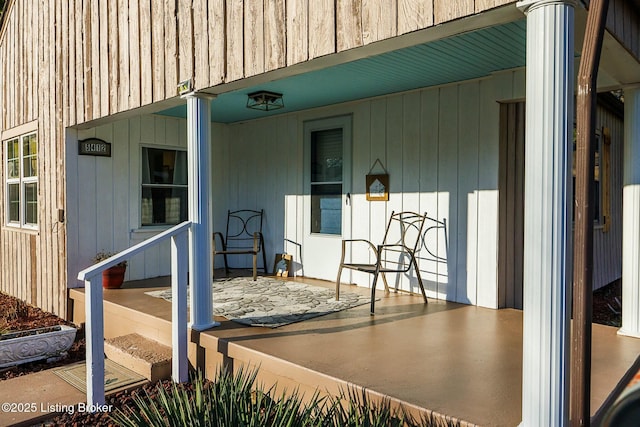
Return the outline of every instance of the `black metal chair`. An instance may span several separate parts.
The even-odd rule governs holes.
[[[228,212],[226,231],[225,235],[219,232],[213,232],[213,256],[215,261],[215,255],[223,255],[226,275],[229,275],[228,255],[252,255],[253,259],[253,280],[255,281],[257,277],[257,257],[260,252],[262,255],[263,265],[262,270],[268,275],[264,239],[262,232],[263,217],[264,211],[246,210],[237,210]],[[220,240],[221,244],[217,246],[216,237]]]
[[[389,288],[385,273],[407,273],[413,266],[425,303],[428,303],[415,255],[418,245],[421,240],[424,223],[427,217],[426,212],[422,215],[412,212],[402,212],[396,213],[392,212],[381,244],[376,246],[368,240],[362,239],[350,239],[342,241],[342,254],[336,282],[336,300],[339,300],[340,280],[343,268],[352,269],[374,275],[371,287],[371,314],[374,314],[375,302],[375,293],[378,274],[382,276],[386,293],[389,293]],[[347,244],[357,244],[362,243],[375,254],[375,261],[366,263],[345,262],[347,251]]]

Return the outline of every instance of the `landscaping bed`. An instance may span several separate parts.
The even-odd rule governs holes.
[[[23,331],[41,328],[49,328],[61,325],[71,326],[77,328],[77,326],[55,315],[23,302],[16,298],[0,292],[0,333],[2,337],[8,333],[18,335]],[[76,334],[75,340],[64,359],[49,363],[45,360],[37,361],[0,369],[0,381],[74,362],[85,360],[84,330],[79,329]]]

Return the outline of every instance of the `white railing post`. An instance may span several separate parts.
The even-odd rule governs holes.
[[[188,378],[187,329],[187,287],[188,271],[187,267],[188,259],[188,235],[185,231],[178,235],[172,236],[171,243],[171,267],[172,275],[171,279],[172,299],[172,378],[174,382],[186,382]]]
[[[85,280],[85,311],[86,365],[86,373],[87,401],[88,405],[103,405],[105,401],[104,378],[104,331],[103,308],[103,291],[101,279],[101,275],[96,275]]]
[[[104,329],[103,306],[102,272],[166,240],[171,238],[172,275],[171,281],[172,291],[172,337],[173,351],[172,379],[177,382],[184,382],[188,380],[187,325],[187,303],[186,292],[188,280],[188,233],[192,224],[186,221],[113,256],[78,273],[78,279],[85,282],[85,305],[86,365],[87,401],[88,405],[104,405],[105,401],[104,376]]]

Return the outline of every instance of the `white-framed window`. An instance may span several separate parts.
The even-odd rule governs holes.
[[[186,150],[149,147],[142,147],[142,161],[141,226],[151,226],[174,225],[187,220],[188,215],[187,194],[187,163]]]
[[[36,131],[13,137],[4,141],[6,166],[5,170],[6,198],[6,222],[8,226],[30,229],[37,229],[38,225],[38,144]]]

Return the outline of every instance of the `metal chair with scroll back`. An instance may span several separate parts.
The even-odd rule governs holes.
[[[258,254],[262,253],[262,259],[263,263],[262,270],[268,275],[264,238],[262,233],[262,229],[264,210],[244,210],[228,211],[226,230],[225,236],[219,232],[213,232],[213,254],[214,260],[216,255],[223,255],[226,275],[228,276],[230,270],[227,257],[230,255],[252,255],[252,260],[253,280],[255,281],[257,277],[257,262]],[[220,240],[221,244],[217,245],[217,240]]]
[[[336,300],[339,300],[340,282],[342,271],[344,267],[374,275],[371,287],[371,302],[370,311],[373,316],[375,305],[375,292],[378,275],[382,276],[386,293],[389,293],[389,288],[385,273],[407,273],[413,267],[425,303],[428,303],[415,255],[421,238],[424,224],[427,217],[426,211],[423,215],[412,212],[402,212],[396,213],[392,212],[386,228],[382,243],[377,246],[365,239],[350,239],[342,241],[342,254],[336,282]],[[345,257],[348,252],[356,253],[356,251],[348,251],[348,245],[364,244],[375,256],[375,261],[367,263],[345,262]],[[361,250],[358,255],[364,254]]]

